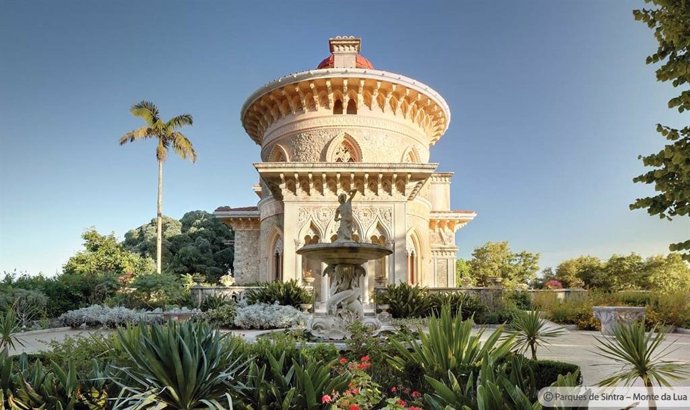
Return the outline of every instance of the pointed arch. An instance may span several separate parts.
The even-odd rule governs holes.
[[[355,139],[347,133],[342,133],[331,140],[326,150],[325,157],[325,162],[361,162],[363,161],[361,148]]]
[[[267,248],[268,254],[268,263],[269,281],[283,281],[283,235],[281,230],[277,228],[274,228],[269,238],[269,247]]]
[[[287,151],[283,146],[279,144],[275,144],[270,153],[268,160],[270,162],[289,162],[289,157]]]
[[[401,161],[403,163],[419,163],[421,162],[417,151],[414,147],[410,146],[404,151]]]
[[[408,234],[406,243],[407,253],[407,284],[413,285],[422,283],[421,264],[421,242],[417,233],[415,230],[411,230]]]
[[[322,230],[314,223],[311,219],[300,231],[298,238],[305,244],[310,244],[322,242],[323,234]]]

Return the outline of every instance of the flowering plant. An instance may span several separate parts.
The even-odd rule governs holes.
[[[219,279],[219,283],[224,286],[228,287],[233,285],[235,282],[235,278],[229,274],[228,274],[221,276]]]
[[[344,356],[338,360],[339,366],[335,368],[336,373],[342,374],[347,372],[353,376],[348,386],[348,389],[343,392],[334,392],[330,395],[324,395],[321,400],[322,404],[330,404],[330,409],[361,410],[371,409],[375,406],[380,403],[383,397],[380,386],[372,380],[371,376],[365,371],[371,367],[370,358],[365,355],[358,361],[349,361]]]
[[[562,289],[563,287],[561,282],[557,280],[553,279],[551,279],[544,284],[544,287],[548,289]]]

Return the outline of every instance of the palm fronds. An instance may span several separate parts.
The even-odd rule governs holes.
[[[643,380],[646,387],[651,387],[655,384],[662,386],[670,386],[670,380],[678,380],[688,373],[683,364],[666,360],[673,342],[666,346],[662,346],[666,336],[664,332],[645,332],[644,322],[638,322],[631,324],[620,324],[613,329],[613,334],[610,339],[596,338],[599,344],[597,354],[607,359],[612,360],[621,365],[620,370],[599,382],[600,386],[613,386],[622,383],[629,385],[639,378]]]
[[[509,334],[515,335],[515,346],[518,352],[523,354],[530,350],[533,360],[537,360],[536,350],[540,346],[544,346],[548,344],[548,339],[560,336],[565,333],[562,327],[549,328],[547,321],[541,318],[538,311],[534,311],[526,312],[521,311],[514,315],[510,327]]]

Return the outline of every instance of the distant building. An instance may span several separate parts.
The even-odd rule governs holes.
[[[374,285],[403,282],[431,287],[453,287],[456,254],[455,231],[476,217],[475,212],[450,209],[450,188],[452,173],[436,172],[438,164],[429,163],[430,149],[443,135],[450,121],[450,111],[444,99],[430,87],[408,77],[376,69],[360,53],[361,39],[352,37],[336,37],[329,40],[331,54],[314,69],[289,75],[273,81],[260,88],[249,97],[242,108],[241,119],[246,132],[261,148],[261,162],[254,164],[261,182],[253,188],[260,199],[256,207],[219,207],[214,214],[235,230],[235,277],[238,284],[265,281],[300,279],[310,270],[317,279],[314,285],[321,301],[325,300],[329,287],[326,279],[320,278],[321,264],[296,254],[296,250],[308,243],[333,241],[339,224],[333,220],[339,193],[358,190],[353,202],[355,240],[383,244],[394,250],[390,256],[369,263],[362,287],[366,302]]]

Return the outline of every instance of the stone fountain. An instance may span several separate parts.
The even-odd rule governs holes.
[[[360,278],[366,275],[366,270],[362,265],[370,260],[374,260],[393,253],[388,247],[367,243],[358,243],[352,239],[353,229],[352,200],[356,194],[356,190],[352,190],[349,195],[342,193],[338,198],[340,204],[335,213],[335,220],[340,222],[336,240],[331,243],[321,243],[306,245],[296,251],[300,255],[318,260],[327,265],[322,274],[331,278],[330,294],[325,315],[314,315],[308,324],[308,329],[315,336],[326,339],[343,339],[350,336],[347,326],[354,321],[359,321],[375,331],[381,328],[381,322],[373,317],[365,319],[361,298],[361,291],[359,287]]]

